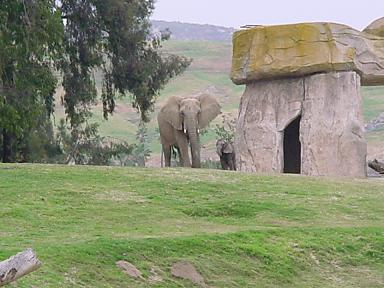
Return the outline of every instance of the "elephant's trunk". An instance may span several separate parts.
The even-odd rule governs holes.
[[[200,145],[199,134],[197,128],[197,120],[192,118],[186,118],[185,120],[185,124],[188,132],[189,140],[191,148],[192,166],[192,168],[199,168],[201,167],[200,156]]]

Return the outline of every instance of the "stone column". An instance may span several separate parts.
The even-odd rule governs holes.
[[[301,173],[307,175],[366,177],[366,145],[363,134],[362,103],[360,92],[360,77],[354,72],[332,72],[312,75],[305,77],[277,80],[256,81],[247,85],[246,90],[241,100],[235,143],[238,169],[242,171],[268,173],[282,173],[284,168],[284,151],[283,147],[284,129],[297,117],[301,115],[300,131],[301,153]]]
[[[287,125],[301,113],[302,103],[304,97],[303,78],[288,79],[265,81],[256,81],[247,85],[245,92],[241,99],[238,122],[235,136],[236,158],[238,169],[242,171],[267,173],[276,172],[278,173],[283,172],[283,142],[284,130]]]
[[[367,146],[364,137],[363,127],[362,102],[360,91],[360,76],[355,72],[339,72],[318,74],[311,76],[305,78],[305,93],[303,105],[300,132],[300,138],[302,150],[302,174],[311,175],[366,177],[366,162]]]

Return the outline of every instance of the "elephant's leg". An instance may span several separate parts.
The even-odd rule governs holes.
[[[163,150],[165,163],[165,167],[170,167],[171,161],[171,146],[169,145],[163,145]]]
[[[235,153],[232,153],[232,157],[233,169],[232,170],[236,171],[237,170],[236,165],[236,160]]]
[[[188,146],[188,141],[186,135],[181,132],[179,132],[178,134],[177,132],[176,139],[177,143],[180,153],[180,162],[183,167],[191,167],[191,163],[188,150],[189,144]]]
[[[220,161],[222,169],[222,170],[226,170],[226,164],[224,155],[223,153],[221,157],[220,155]]]
[[[223,153],[225,166],[224,169],[225,170],[230,170],[230,154],[226,153]]]
[[[232,153],[227,156],[229,156],[228,158],[228,162],[229,170],[236,170],[235,167],[234,158],[232,154]]]

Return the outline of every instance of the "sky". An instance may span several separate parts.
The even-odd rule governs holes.
[[[176,21],[201,24],[211,24],[221,26],[238,28],[244,25],[268,25],[283,24],[303,22],[334,22],[348,25],[361,31],[373,21],[384,16],[384,0],[293,0],[225,0],[156,0],[154,13],[151,18],[155,20]]]

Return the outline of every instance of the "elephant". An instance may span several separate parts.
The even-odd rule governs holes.
[[[223,170],[236,170],[235,150],[233,142],[223,139],[219,139],[216,143],[216,149],[218,156],[219,154],[221,165]]]
[[[217,99],[213,96],[209,94],[201,94],[196,96],[186,97],[174,96],[170,98],[161,109],[157,117],[159,126],[160,136],[166,167],[170,167],[171,157],[171,146],[176,147],[179,152],[180,160],[181,165],[185,167],[200,168],[201,164],[200,155],[200,141],[199,136],[200,130],[206,127],[217,115],[221,113],[221,107]],[[188,149],[189,144],[191,149],[192,166],[190,159]]]

